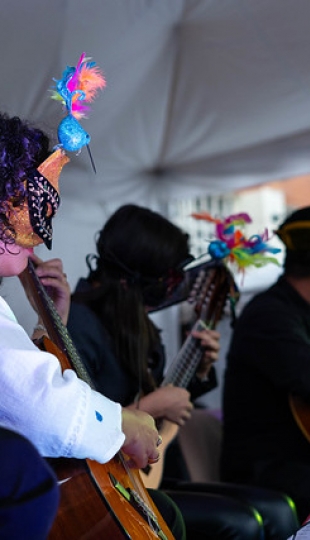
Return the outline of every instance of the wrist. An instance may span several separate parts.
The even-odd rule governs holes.
[[[164,413],[164,408],[162,402],[157,399],[156,391],[153,391],[148,394],[142,397],[139,402],[139,409],[147,413],[156,419],[162,417]]]

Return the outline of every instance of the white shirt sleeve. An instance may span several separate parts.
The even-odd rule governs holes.
[[[310,523],[308,522],[306,522],[306,523],[302,525],[300,529],[293,535],[288,538],[287,540],[309,540],[310,538]]]
[[[13,313],[5,301],[0,296],[0,384],[1,388],[0,407],[0,425],[19,432],[30,440],[44,457],[61,457],[90,458],[102,463],[109,461],[121,447],[125,438],[121,428],[121,406],[91,389],[88,385],[78,378],[73,370],[68,369],[62,373],[59,361],[54,355],[40,350],[34,345],[25,331],[17,322]]]

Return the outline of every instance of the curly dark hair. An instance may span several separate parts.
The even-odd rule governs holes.
[[[6,243],[10,243],[14,242],[15,232],[8,221],[8,202],[13,200],[15,206],[20,206],[25,199],[26,195],[23,182],[27,177],[27,173],[36,168],[49,156],[49,137],[41,130],[34,127],[26,121],[22,121],[18,116],[10,117],[5,113],[0,113],[0,239]]]

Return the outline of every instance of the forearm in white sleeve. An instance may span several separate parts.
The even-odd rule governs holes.
[[[48,457],[65,457],[90,458],[100,462],[108,461],[121,447],[125,439],[122,429],[121,407],[93,390],[76,376],[75,371],[67,370],[62,374],[58,359],[52,354],[40,351],[32,342],[26,333],[16,321],[12,312],[4,301],[0,298],[0,382],[1,388],[0,411],[0,424],[19,432],[32,441],[42,455]]]

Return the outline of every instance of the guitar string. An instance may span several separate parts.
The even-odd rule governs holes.
[[[215,329],[220,319],[225,306],[226,301],[231,292],[231,275],[227,268],[223,266],[219,266],[204,275],[200,272],[190,295],[191,303],[195,302],[193,291],[200,300],[196,303],[195,312],[203,318],[197,320],[190,332],[197,330],[199,331],[205,328]],[[174,384],[178,386],[187,387],[203,355],[203,348],[199,346],[196,339],[189,334],[175,359],[168,369],[162,385]]]

